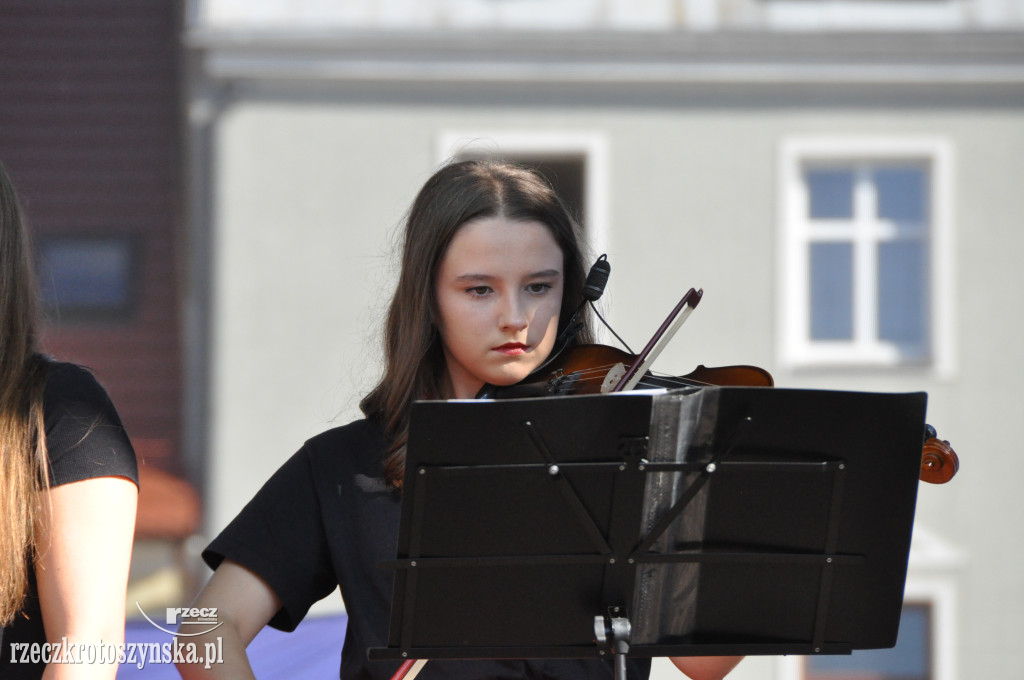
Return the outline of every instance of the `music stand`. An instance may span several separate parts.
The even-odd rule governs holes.
[[[919,475],[926,395],[729,387],[501,401],[417,402],[412,409],[397,560],[381,565],[396,571],[388,647],[369,650],[370,659],[596,658],[707,655],[838,654],[894,646],[900,616]]]

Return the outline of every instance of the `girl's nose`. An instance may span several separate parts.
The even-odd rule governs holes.
[[[526,328],[528,324],[527,316],[524,307],[517,298],[514,296],[503,305],[499,322],[500,328],[504,331],[517,331]]]

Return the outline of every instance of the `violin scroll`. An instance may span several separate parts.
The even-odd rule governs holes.
[[[938,439],[935,429],[930,425],[926,425],[920,476],[920,480],[928,483],[941,484],[948,483],[957,472],[959,468],[959,460],[957,455],[950,445],[948,441]]]

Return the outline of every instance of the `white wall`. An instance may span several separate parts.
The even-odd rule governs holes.
[[[950,486],[921,488],[918,521],[972,556],[963,578],[961,655],[988,668],[1009,671],[1017,607],[996,604],[1024,601],[1017,565],[1024,549],[1014,537],[1024,517],[1016,498],[1018,456],[1012,436],[1019,403],[1014,394],[1024,372],[1013,360],[1024,324],[1016,309],[1024,291],[1024,275],[1018,265],[1024,197],[1015,179],[1024,176],[1024,121],[1016,111],[915,109],[906,111],[734,110],[723,108],[563,107],[366,105],[326,99],[310,102],[237,99],[226,108],[217,125],[215,163],[213,398],[208,528],[215,533],[305,438],[357,416],[357,399],[371,385],[378,367],[375,335],[392,282],[391,241],[410,199],[435,166],[438,136],[449,130],[540,131],[587,129],[607,138],[610,186],[608,251],[614,268],[605,305],[609,318],[628,341],[640,346],[688,286],[704,287],[705,299],[661,360],[663,369],[684,374],[696,364],[751,363],[775,370],[776,192],[777,145],[786,135],[822,133],[930,134],[946,137],[957,151],[958,370],[952,378],[937,380],[926,371],[830,371],[775,375],[783,386],[931,393],[929,418],[961,453],[965,469]]]

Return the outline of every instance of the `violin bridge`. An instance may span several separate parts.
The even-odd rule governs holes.
[[[619,382],[627,370],[624,364],[620,362],[610,369],[606,375],[600,390],[601,393],[608,393],[612,391]]]

